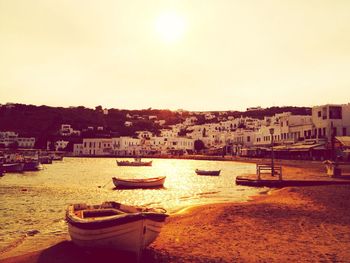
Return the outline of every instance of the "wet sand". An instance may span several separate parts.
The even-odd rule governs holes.
[[[241,203],[215,204],[196,207],[191,208],[170,217],[156,241],[150,247],[146,249],[142,257],[142,262],[350,262],[350,186],[333,185],[327,186],[286,188],[272,191],[267,194],[252,198],[249,202]],[[36,262],[128,262],[135,261],[134,255],[101,251],[85,251],[74,246],[67,235],[53,241],[55,244],[34,252],[14,257],[10,251],[0,255],[0,261],[5,263]],[[329,178],[325,174],[323,166],[318,163],[311,164],[303,163],[290,163],[290,166],[284,166],[283,173],[286,178],[324,179]]]

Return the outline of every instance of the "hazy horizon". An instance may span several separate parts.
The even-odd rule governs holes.
[[[255,107],[260,107],[258,106],[249,106],[246,108],[242,109],[231,109],[217,110],[213,109],[199,110],[191,110],[184,108],[173,109],[165,108],[156,108],[152,107],[140,108],[128,108],[108,107],[104,107],[106,106],[100,104],[92,106],[82,105],[71,105],[67,106],[57,105],[41,104],[37,104],[13,102],[6,102],[4,103],[0,103],[0,105],[13,104],[19,104],[23,105],[41,107],[41,106],[54,107],[70,108],[71,107],[75,108],[78,107],[84,107],[90,109],[94,109],[99,106],[101,106],[103,110],[104,109],[108,109],[109,110],[114,109],[118,110],[135,111],[139,111],[151,109],[152,110],[164,110],[177,111],[181,110],[191,112],[209,112],[236,111],[240,111],[242,112],[247,111],[247,108]],[[303,106],[289,105],[272,105],[274,106],[261,107],[262,109],[266,109],[274,107],[280,107],[278,108],[289,107],[300,107],[311,108],[314,106],[321,106],[319,105]],[[350,102],[346,102],[348,103],[340,103],[343,104],[350,104]],[[331,105],[335,103],[329,103]]]
[[[350,67],[350,1],[341,0],[335,1],[327,0],[311,1],[293,0],[203,1],[196,0],[138,1],[105,0],[98,2],[91,1],[15,0],[0,0],[0,104],[8,102],[39,105],[48,105],[56,107],[83,106],[91,108],[101,104],[104,108],[135,109],[146,109],[150,107],[158,109],[201,111],[244,110],[249,107],[269,107],[287,105],[306,107],[325,104],[347,104],[350,100],[350,80],[348,71]]]

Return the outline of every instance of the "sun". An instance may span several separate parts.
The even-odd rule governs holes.
[[[185,18],[179,14],[178,14],[174,12],[166,12],[168,13],[163,13],[157,18],[155,23],[156,29],[157,32],[162,40],[169,43],[177,41],[182,37],[185,31],[186,23]]]

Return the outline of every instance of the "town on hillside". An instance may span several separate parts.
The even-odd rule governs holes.
[[[267,157],[274,153],[275,158],[286,159],[318,160],[333,159],[350,161],[350,103],[337,105],[331,104],[316,106],[309,108],[294,108],[290,111],[273,111],[259,107],[248,108],[245,112],[222,111],[210,112],[193,112],[182,110],[173,111],[165,110],[154,110],[128,111],[124,110],[104,109],[100,106],[93,109],[87,109],[83,107],[60,108],[40,107],[8,103],[0,106],[0,151],[4,152],[25,149],[38,149],[52,151],[60,151],[69,156],[119,156],[123,157],[148,156],[184,156],[189,155]],[[42,123],[38,122],[40,114],[45,116]]]

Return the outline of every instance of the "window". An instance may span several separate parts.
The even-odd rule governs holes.
[[[342,119],[342,108],[337,106],[330,106],[329,109],[329,118],[332,119]]]
[[[318,117],[321,117],[321,111],[318,111]]]
[[[342,135],[345,136],[346,136],[346,127],[343,127],[342,131]]]

